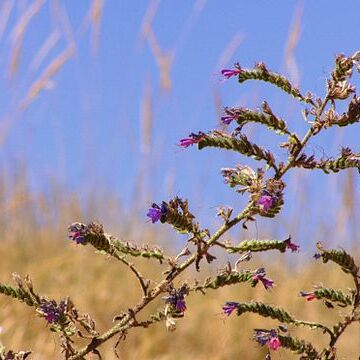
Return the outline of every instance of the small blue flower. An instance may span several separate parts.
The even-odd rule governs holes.
[[[150,218],[152,223],[154,223],[162,219],[162,217],[165,217],[167,212],[167,204],[164,202],[163,201],[161,207],[155,203],[153,203],[151,208],[148,211],[146,215],[146,216]]]

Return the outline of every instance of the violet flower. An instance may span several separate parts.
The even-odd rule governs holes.
[[[274,204],[274,200],[273,197],[266,192],[264,192],[263,195],[261,195],[256,204],[260,206],[261,211],[267,212]]]
[[[228,79],[234,76],[241,74],[242,70],[239,64],[237,63],[238,64],[234,64],[235,69],[225,69],[221,70],[221,74],[224,78]]]
[[[228,301],[230,302],[226,302],[222,308],[225,315],[230,316],[233,312],[235,309],[236,311],[240,303],[236,302],[232,302]]]
[[[176,310],[182,313],[184,313],[187,309],[185,301],[185,297],[188,293],[188,287],[185,285],[178,289],[173,289],[168,296],[162,298],[165,300],[165,303],[172,305]]]
[[[230,125],[232,121],[236,120],[238,116],[237,114],[233,113],[232,113],[226,109],[225,108],[225,113],[221,118],[221,122],[227,125]]]
[[[275,329],[268,330],[262,329],[254,329],[255,333],[254,336],[255,340],[263,346],[267,345],[271,350],[277,350],[280,346],[281,348],[281,342],[279,338]]]
[[[229,125],[230,125],[231,122],[236,119],[236,117],[232,115],[225,115],[221,117],[221,120],[224,124]]]
[[[59,323],[60,319],[64,316],[66,304],[64,300],[62,300],[58,306],[55,300],[48,301],[50,300],[42,299],[39,307],[39,311],[44,317],[48,324],[57,323]]]
[[[72,223],[68,228],[68,237],[74,241],[78,244],[84,244],[86,243],[86,239],[85,236],[87,231],[87,227],[85,224],[79,223]]]
[[[316,260],[320,259],[323,255],[320,253],[315,253],[313,256],[314,259]]]
[[[186,148],[197,143],[206,136],[206,134],[202,132],[198,132],[198,134],[194,133],[190,133],[189,137],[181,139],[180,140],[179,146]]]
[[[264,268],[260,268],[256,270],[252,277],[252,282],[253,286],[257,286],[256,285],[260,280],[267,291],[268,290],[273,287],[274,281],[270,279],[265,277],[266,275],[265,269]]]
[[[254,339],[263,346],[266,344],[271,337],[271,331],[273,330],[255,329],[254,332]]]
[[[161,206],[160,206],[155,203],[152,204],[151,209],[150,207],[147,213],[146,216],[150,218],[151,222],[154,223],[165,218],[167,211],[167,204],[164,202],[162,202]]]
[[[288,239],[283,242],[286,244],[286,248],[291,250],[293,252],[298,252],[300,247],[300,246],[295,244],[291,242],[291,238]]]

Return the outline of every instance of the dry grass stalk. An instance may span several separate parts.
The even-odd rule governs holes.
[[[148,81],[144,87],[143,96],[141,102],[141,106],[140,110],[141,114],[141,150],[142,154],[146,155],[150,153],[152,140],[153,124],[153,99],[152,94],[151,85]]]
[[[2,5],[0,11],[0,39],[1,39],[4,32],[8,23],[14,4],[14,0],[4,0],[2,3]]]
[[[49,35],[35,56],[30,66],[31,70],[36,71],[49,53],[53,48],[59,40],[61,36],[59,29],[54,29]]]
[[[14,76],[18,69],[22,47],[24,35],[30,22],[39,11],[44,3],[44,0],[36,0],[31,3],[24,13],[22,15],[16,24],[11,34],[10,39],[11,37],[12,48],[10,57],[9,72],[10,77]]]
[[[285,50],[285,65],[291,79],[295,84],[295,85],[299,85],[300,79],[299,69],[295,57],[295,51],[298,44],[300,38],[302,21],[303,9],[303,5],[300,1],[296,7],[292,22],[289,33],[288,39]]]
[[[99,42],[101,25],[102,16],[103,14],[104,0],[93,0],[88,14],[90,25],[91,23],[91,38],[92,48],[93,52],[96,52],[99,46]]]
[[[24,110],[39,94],[41,90],[47,89],[52,85],[51,81],[55,74],[57,74],[66,62],[73,56],[75,52],[75,48],[71,45],[70,45],[51,62],[45,69],[36,81],[31,85],[29,90],[25,98],[20,105],[21,110]]]

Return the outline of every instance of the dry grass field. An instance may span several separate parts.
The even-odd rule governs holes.
[[[289,254],[279,254],[275,252],[265,257],[257,256],[245,267],[253,268],[264,264],[268,274],[276,283],[276,287],[268,293],[260,286],[254,289],[245,284],[229,287],[216,292],[209,290],[206,295],[193,294],[187,298],[188,310],[184,318],[179,321],[177,329],[174,333],[169,333],[163,323],[154,324],[150,329],[132,329],[125,342],[120,343],[118,350],[121,359],[187,359],[191,357],[197,359],[263,359],[266,353],[251,338],[253,328],[265,328],[276,325],[274,321],[247,315],[238,318],[234,316],[225,319],[221,312],[221,305],[228,300],[245,301],[255,299],[283,306],[299,318],[310,320],[325,319],[327,324],[333,324],[342,308],[328,309],[320,302],[307,302],[298,296],[299,290],[310,290],[313,284],[319,283],[336,288],[346,288],[351,285],[350,278],[336,269],[334,264],[322,264],[311,259],[311,253]],[[15,194],[7,211],[10,217],[1,227],[2,237],[0,248],[1,260],[0,265],[1,283],[11,283],[11,273],[16,272],[22,275],[29,274],[37,291],[41,294],[58,300],[69,295],[81,311],[89,313],[96,321],[99,330],[103,331],[111,326],[113,316],[134,305],[139,299],[141,294],[132,274],[122,264],[95,252],[91,247],[78,246],[66,238],[66,225],[73,219],[90,218],[91,214],[82,215],[77,198],[58,198],[60,205],[58,215],[59,221],[42,225],[36,221],[39,209],[39,198],[30,206],[26,199],[28,195],[24,192]],[[35,315],[34,310],[11,299],[0,297],[0,324],[3,329],[0,340],[9,349],[32,349],[35,359],[60,359],[57,337],[49,331],[43,319]],[[360,327],[353,326],[339,342],[339,359],[356,359],[360,352]],[[327,337],[316,330],[294,329],[290,327],[289,331],[312,341],[320,346]],[[143,273],[153,279],[159,279],[162,267],[150,265],[149,260],[137,261]],[[103,359],[115,359],[112,347],[116,341],[111,341],[102,348]],[[204,268],[206,274],[215,274],[217,267],[224,265],[226,260],[220,257],[212,267]],[[149,223],[148,232],[144,237],[148,243],[162,237],[155,235]],[[288,352],[281,350],[274,354],[275,359],[292,359]],[[183,275],[181,280],[199,278],[196,272]],[[150,311],[163,305],[163,301],[157,301],[145,314]],[[126,233],[118,233],[122,238],[131,240]],[[301,258],[295,264],[291,262],[294,256]],[[42,207],[50,206],[43,200]],[[163,246],[171,250],[164,240]],[[128,225],[127,233],[133,233]]]

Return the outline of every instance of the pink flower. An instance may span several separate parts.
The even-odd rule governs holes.
[[[237,63],[238,64],[234,64],[235,69],[225,69],[221,70],[221,75],[225,77],[227,79],[231,78],[232,76],[236,76],[240,74],[241,74],[242,70],[239,64]]]
[[[276,350],[280,347],[282,346],[276,330],[274,329],[269,330],[263,329],[255,329],[254,332],[255,330],[254,336],[255,340],[263,346],[267,345],[271,350]]]
[[[297,252],[299,250],[300,246],[295,244],[291,242],[291,239],[290,238],[284,241],[285,245],[286,243],[286,248],[291,250],[293,252]]]
[[[281,343],[278,337],[276,335],[275,337],[271,337],[268,341],[267,343],[268,347],[272,350],[277,350],[280,346],[281,348]]]
[[[264,268],[261,268],[257,269],[252,277],[252,282],[253,286],[257,286],[256,285],[260,280],[267,291],[268,290],[273,287],[274,281],[270,279],[265,277],[266,275],[265,269]]]
[[[274,200],[271,196],[267,194],[263,194],[259,199],[257,202],[257,205],[259,205],[261,210],[265,212],[266,212],[273,206]]]
[[[180,142],[179,146],[186,148],[197,143],[206,136],[206,134],[202,132],[197,133],[199,134],[191,133],[188,138],[184,138],[180,140]]]

